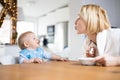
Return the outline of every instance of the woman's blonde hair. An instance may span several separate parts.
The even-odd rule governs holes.
[[[82,17],[86,23],[87,28],[86,28],[88,32],[92,34],[100,32],[105,29],[106,29],[110,28],[110,24],[107,14],[105,10],[99,6],[94,4],[89,4],[87,5],[83,5],[81,8],[80,13],[80,17]]]
[[[25,41],[28,40],[28,37],[26,37],[30,35],[28,34],[34,33],[32,31],[28,31],[23,33],[19,36],[18,40],[18,44],[21,49],[25,49],[26,47],[24,44]]]

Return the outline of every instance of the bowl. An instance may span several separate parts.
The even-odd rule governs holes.
[[[95,64],[94,60],[93,62],[94,58],[79,58],[80,64],[82,65],[91,66],[95,65]]]

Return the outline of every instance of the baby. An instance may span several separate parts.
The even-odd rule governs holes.
[[[43,61],[43,59],[50,59],[63,61],[67,61],[67,59],[59,56],[55,54],[52,54],[47,52],[43,49],[39,47],[39,41],[36,37],[34,33],[30,31],[28,31],[20,35],[20,37],[18,39],[18,44],[21,49],[21,51],[19,53],[19,63],[42,63]]]

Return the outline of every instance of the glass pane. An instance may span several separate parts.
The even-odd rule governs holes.
[[[0,29],[0,42],[5,43],[10,43],[10,20],[4,20],[4,21],[1,28]]]

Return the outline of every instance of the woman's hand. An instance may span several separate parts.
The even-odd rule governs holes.
[[[108,55],[103,55],[105,56],[101,56],[95,57],[95,60],[94,60],[96,63],[96,65],[109,66],[115,66],[119,64],[117,63],[119,59],[116,57],[115,57]]]
[[[86,56],[89,57],[95,57],[96,55],[96,53],[94,52],[96,52],[94,47],[89,47],[87,51],[86,49]]]

